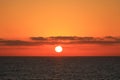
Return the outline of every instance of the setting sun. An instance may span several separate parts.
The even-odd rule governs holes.
[[[63,48],[60,46],[56,46],[55,49],[55,51],[59,53],[63,51]]]

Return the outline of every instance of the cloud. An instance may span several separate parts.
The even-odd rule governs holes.
[[[114,41],[120,41],[120,37],[116,37],[110,36],[105,36],[107,37],[103,37],[108,40],[114,40],[112,41],[116,40]]]
[[[4,40],[0,38],[0,42],[2,40]]]
[[[41,41],[48,40],[46,38],[42,37],[30,37],[31,40],[36,40]]]
[[[29,41],[17,40],[9,40],[1,39],[0,37],[0,46],[4,46],[2,45],[9,46],[31,46],[42,45],[46,45],[47,43],[47,45],[62,44],[98,44],[102,45],[115,44],[120,44],[120,37],[116,37],[108,36],[102,38],[98,37],[84,37],[70,36],[59,36],[55,37],[45,37],[47,38],[43,37],[30,37],[30,40]]]
[[[76,40],[77,37],[72,36],[74,37],[70,36],[59,36],[55,37],[49,37],[49,39],[56,40]]]
[[[26,41],[18,40],[0,40],[0,44],[10,46],[25,46],[34,45],[36,43]]]

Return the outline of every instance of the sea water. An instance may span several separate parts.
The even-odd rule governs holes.
[[[120,80],[120,57],[0,57],[0,80]]]

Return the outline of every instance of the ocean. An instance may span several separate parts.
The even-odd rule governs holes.
[[[120,80],[120,57],[0,57],[0,80]]]

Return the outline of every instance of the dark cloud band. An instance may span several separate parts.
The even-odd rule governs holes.
[[[29,46],[42,45],[47,44],[51,45],[56,44],[120,44],[120,37],[116,37],[108,36],[102,38],[96,37],[83,37],[69,36],[59,36],[55,37],[45,37],[47,38],[43,37],[30,37],[30,41],[16,40],[8,40],[0,39],[0,45],[13,46]]]

